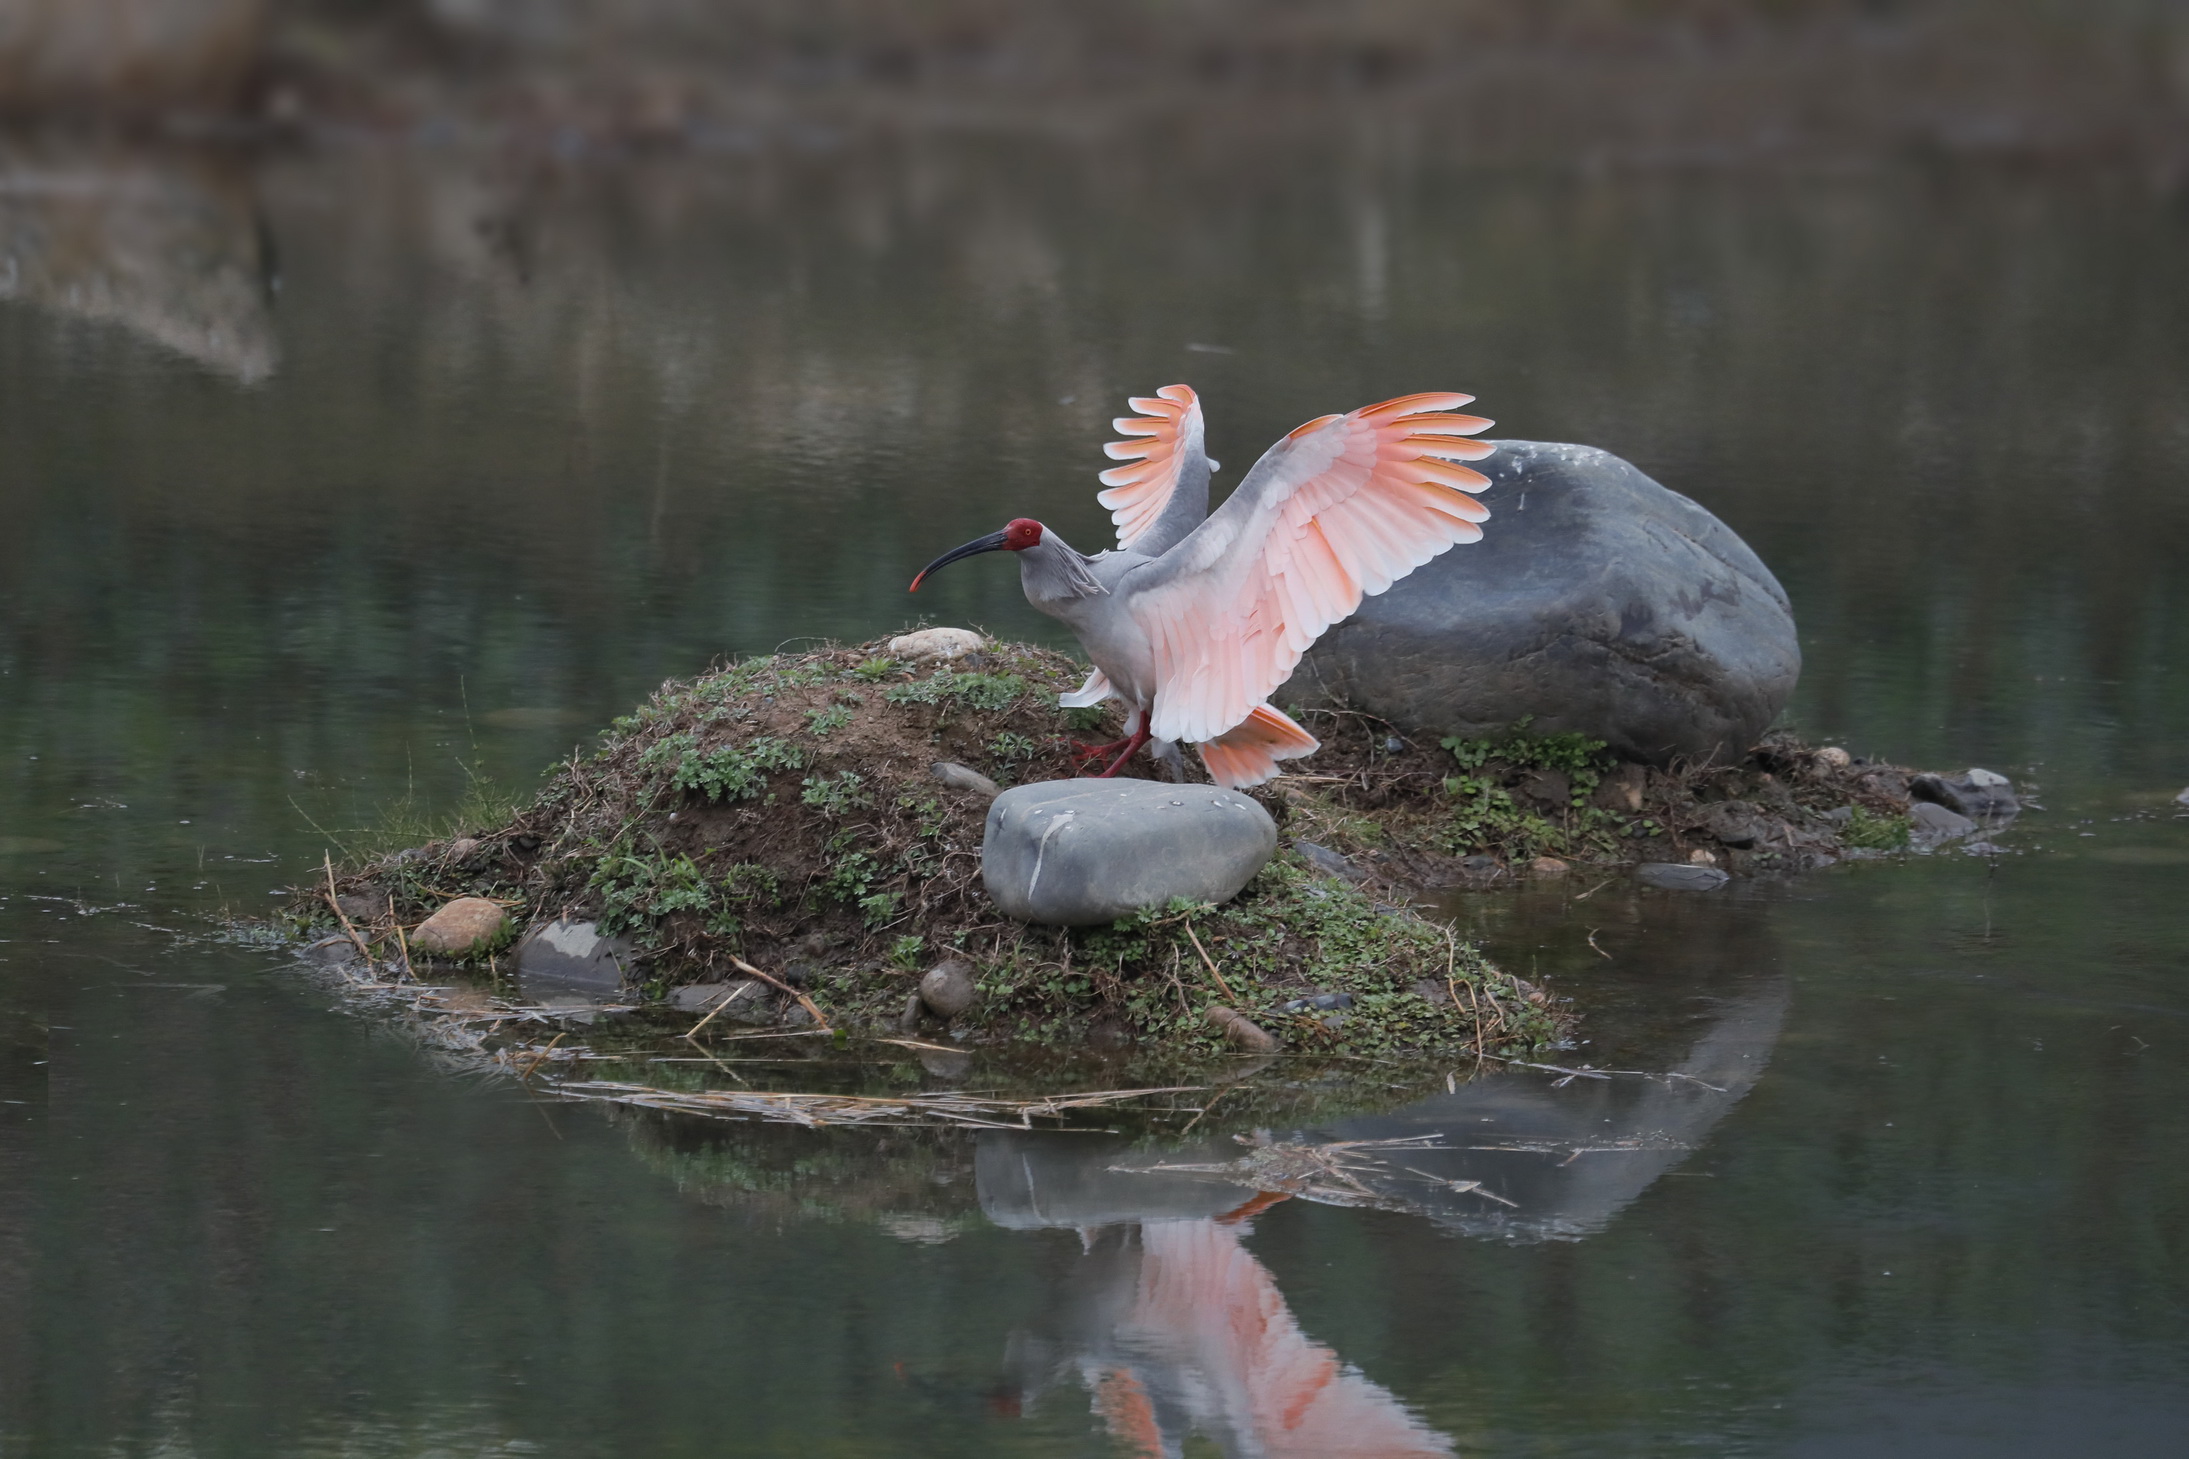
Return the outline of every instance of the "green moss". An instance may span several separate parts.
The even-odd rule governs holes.
[[[1008,709],[1027,693],[1027,681],[1018,674],[940,671],[922,680],[890,686],[884,693],[885,699],[892,704],[959,705],[993,713]]]
[[[1500,1020],[1499,1045],[1535,1047],[1558,1037],[1556,1012],[1443,928],[1409,911],[1378,904],[1353,884],[1324,875],[1288,854],[1266,868],[1237,900],[1218,908],[1177,904],[1104,927],[1056,934],[1050,943],[1024,939],[983,969],[983,999],[1023,1037],[1076,1037],[1090,1019],[1112,1015],[1171,1049],[1213,1052],[1223,1045],[1205,1010],[1218,1003],[1240,1012],[1295,1050],[1399,1057],[1450,1051],[1477,1038],[1476,1008]],[[1353,1004],[1343,1010],[1286,1012],[1285,1004],[1316,993],[1347,993]]]
[[[1603,742],[1578,734],[1530,735],[1524,719],[1507,735],[1496,739],[1449,737],[1440,742],[1465,773],[1445,778],[1442,786],[1453,807],[1438,848],[1459,856],[1487,851],[1516,861],[1549,855],[1567,858],[1618,857],[1620,837],[1633,832],[1633,822],[1590,804],[1590,797],[1615,762]],[[1566,779],[1565,803],[1545,810],[1536,797],[1515,795],[1515,781],[1538,771],[1554,772]]]
[[[838,702],[822,708],[808,711],[807,715],[809,731],[817,737],[823,737],[851,723],[854,716],[853,703]]]
[[[786,740],[765,736],[711,750],[701,749],[696,731],[688,731],[663,737],[640,758],[641,768],[658,772],[666,770],[670,787],[703,793],[710,801],[738,801],[758,796],[772,771],[803,769],[807,761],[803,750]]]
[[[1908,816],[1875,814],[1856,804],[1851,808],[1852,814],[1841,835],[1842,843],[1852,847],[1881,850],[1901,849],[1909,845],[1912,823]]]
[[[603,930],[612,934],[633,934],[641,947],[653,945],[653,934],[663,920],[679,912],[701,913],[711,933],[733,939],[740,929],[739,919],[729,911],[718,889],[690,857],[623,853],[606,855],[598,861],[590,886],[599,895],[601,909],[598,920]]]
[[[1110,724],[1110,710],[1104,705],[1067,708],[1063,710],[1063,717],[1066,728],[1074,733],[1084,733],[1105,730]]]
[[[866,788],[866,779],[857,772],[846,770],[831,776],[809,776],[802,783],[801,801],[820,810],[831,818],[841,818],[856,809],[869,807],[874,803]]]

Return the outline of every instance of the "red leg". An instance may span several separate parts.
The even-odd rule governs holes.
[[[1096,778],[1111,778],[1117,775],[1121,769],[1134,754],[1153,737],[1144,722],[1129,738],[1122,752]]]
[[[1083,765],[1089,761],[1113,754],[1129,744],[1130,736],[1106,744],[1094,746],[1073,745],[1073,758]]]

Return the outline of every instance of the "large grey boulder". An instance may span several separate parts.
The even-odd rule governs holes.
[[[989,895],[1008,916],[1051,925],[1096,925],[1179,898],[1214,903],[1229,901],[1269,861],[1277,846],[1277,828],[1266,811],[1246,795],[1213,786],[1164,784],[1132,779],[1082,779],[1021,785],[1004,791],[990,805],[983,846],[983,875]]]
[[[1708,511],[1606,451],[1578,445],[1503,440],[1480,466],[1493,482],[1479,497],[1493,511],[1480,542],[1454,548],[1411,574],[1324,635],[1275,699],[1282,705],[1344,703],[1416,732],[1491,736],[1530,716],[1534,733],[1580,732],[1603,740],[1624,757],[1661,764],[1678,757],[1735,757],[1756,740],[1785,704],[1799,675],[1800,655],[1789,599],[1773,575],[1737,535]]]

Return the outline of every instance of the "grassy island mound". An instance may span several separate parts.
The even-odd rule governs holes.
[[[629,939],[644,994],[662,999],[680,985],[734,982],[755,967],[773,981],[740,1017],[894,1033],[912,1027],[907,1003],[924,971],[951,957],[971,963],[979,996],[952,1027],[967,1038],[1207,1054],[1226,1038],[1210,1007],[1232,1008],[1292,1052],[1388,1056],[1523,1052],[1555,1043],[1565,1022],[1556,999],[1503,971],[1408,904],[1413,887],[1583,864],[1682,859],[1706,842],[1742,870],[1799,865],[1843,851],[1850,836],[1887,844],[1906,835],[1906,778],[1774,741],[1738,767],[1659,771],[1614,764],[1596,744],[1570,735],[1420,744],[1356,713],[1309,717],[1327,748],[1255,795],[1281,825],[1281,852],[1238,898],[1221,907],[1176,905],[1097,929],[1040,929],[1001,918],[980,886],[980,851],[988,794],[939,781],[933,767],[951,761],[1004,785],[1073,775],[1075,740],[1116,738],[1116,709],[1060,710],[1057,693],[1077,686],[1084,668],[1049,650],[998,644],[945,663],[900,663],[879,644],[758,657],[662,689],[501,822],[345,868],[293,907],[302,924],[333,929],[338,906],[361,941],[385,947],[455,896],[487,896],[509,908],[515,925],[568,916]]]

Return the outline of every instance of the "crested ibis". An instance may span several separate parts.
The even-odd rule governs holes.
[[[1488,509],[1472,497],[1489,479],[1461,463],[1488,456],[1495,447],[1471,438],[1493,422],[1455,411],[1474,397],[1453,393],[1416,394],[1309,421],[1270,447],[1220,508],[1207,510],[1210,474],[1200,403],[1189,386],[1172,385],[1128,402],[1138,414],[1112,422],[1125,439],[1106,444],[1106,455],[1124,463],[1099,473],[1118,536],[1117,548],[1085,557],[1037,519],[1024,518],[935,558],[910,587],[951,562],[995,550],[1015,552],[1030,605],[1070,626],[1095,667],[1083,687],[1060,698],[1070,708],[1118,698],[1127,706],[1126,737],[1093,753],[1117,752],[1101,774],[1112,777],[1148,742],[1194,742],[1213,781],[1234,789],[1260,784],[1278,774],[1278,762],[1311,755],[1320,742],[1268,701],[1319,636],[1360,604],[1455,544],[1479,540]]]

